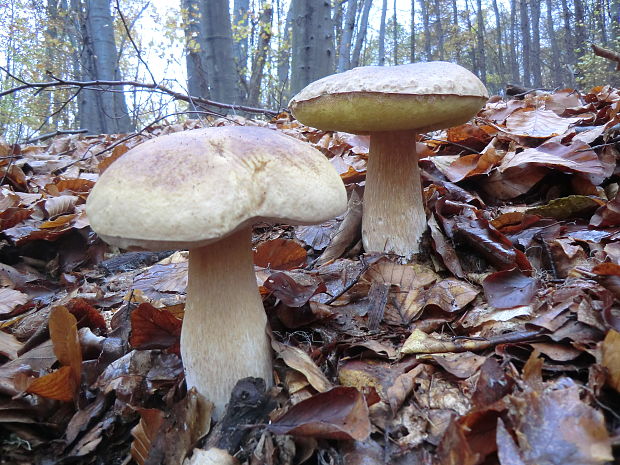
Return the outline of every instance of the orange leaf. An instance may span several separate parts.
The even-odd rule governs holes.
[[[27,392],[51,399],[68,402],[73,400],[75,390],[74,377],[72,372],[72,368],[68,366],[63,366],[58,370],[34,380],[27,389]]]
[[[75,389],[79,386],[80,382],[82,357],[77,328],[77,323],[75,318],[65,306],[57,306],[52,309],[49,318],[49,325],[50,337],[53,344],[54,353],[62,365],[71,367]]]
[[[306,250],[296,242],[292,240],[278,238],[273,240],[266,241],[259,244],[254,253],[254,263],[259,266],[279,270],[288,270],[300,267],[305,264],[307,256]]]
[[[132,328],[130,340],[130,344],[137,349],[144,349],[167,348],[173,346],[179,342],[182,322],[169,311],[157,309],[148,303],[142,303],[131,313],[131,324]]]

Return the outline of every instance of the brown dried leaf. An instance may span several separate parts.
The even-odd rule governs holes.
[[[332,384],[330,382],[310,357],[309,355],[299,348],[280,343],[272,339],[271,344],[278,357],[282,359],[287,366],[303,374],[311,385],[319,392],[325,392],[332,388]]]
[[[131,314],[131,324],[132,330],[129,342],[134,348],[142,350],[149,349],[168,348],[179,344],[182,324],[182,321],[177,318],[165,309],[158,309],[147,303],[141,303]]]
[[[435,354],[431,356],[435,361],[447,371],[458,378],[466,379],[473,375],[484,363],[487,358],[482,356],[477,355],[471,352],[464,352],[460,353],[455,353]]]
[[[156,436],[163,422],[164,412],[158,409],[137,409],[140,416],[140,422],[130,431],[134,439],[132,443],[130,452],[132,457],[139,465],[143,465],[147,459],[152,443]]]
[[[607,381],[609,385],[613,387],[616,391],[620,392],[620,333],[612,329],[607,334],[601,346],[602,358],[601,365],[607,369]]]
[[[290,307],[300,307],[307,303],[310,298],[314,295],[326,291],[325,285],[321,279],[306,272],[298,271],[283,271],[271,274],[268,279],[264,282],[263,286],[286,305]]]
[[[514,111],[506,120],[506,127],[509,133],[520,136],[540,138],[547,138],[566,133],[571,124],[578,122],[581,118],[565,118],[559,117],[554,111],[531,108],[524,108]]]
[[[363,395],[356,388],[344,387],[340,386],[323,393],[318,394],[293,406],[282,416],[268,425],[267,429],[276,434],[290,434],[296,436],[344,440],[364,440],[369,436],[371,428],[368,411],[368,407]]]
[[[71,221],[76,218],[77,214],[68,214],[59,216],[53,220],[46,221],[40,224],[39,227],[41,229],[50,229],[61,228],[65,231],[69,229],[68,226]]]
[[[9,315],[17,306],[25,304],[29,299],[28,295],[16,290],[6,287],[4,288],[0,288],[0,316]]]
[[[496,308],[509,308],[526,305],[529,305],[538,290],[539,283],[536,279],[526,276],[518,270],[514,269],[489,274],[484,280],[482,284],[485,295],[489,304]]]
[[[49,374],[36,379],[30,384],[26,391],[46,398],[67,402],[72,401],[77,388],[75,384],[75,376],[70,366],[64,366]]]
[[[49,326],[50,338],[53,344],[55,354],[61,364],[72,368],[73,382],[74,389],[78,388],[80,384],[81,372],[82,356],[77,327],[77,323],[76,319],[65,306],[57,306],[52,308],[49,317]]]
[[[2,331],[0,331],[0,355],[4,356],[11,360],[17,358],[17,352],[22,348],[23,344],[16,339],[13,335]]]
[[[254,264],[261,267],[279,270],[289,270],[301,267],[305,265],[307,257],[307,251],[293,240],[279,238],[260,243],[254,251]]]

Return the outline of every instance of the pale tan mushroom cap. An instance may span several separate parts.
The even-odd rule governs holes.
[[[123,248],[139,248],[153,250],[199,247],[215,241],[239,229],[260,221],[306,224],[319,223],[345,212],[347,200],[346,192],[340,177],[322,153],[303,142],[270,129],[253,127],[217,127],[181,132],[152,139],[134,148],[115,161],[101,176],[89,196],[86,209],[93,230],[107,242]]]
[[[383,131],[416,130],[422,132],[449,127],[464,123],[476,114],[488,99],[488,93],[483,83],[471,72],[457,64],[446,62],[423,62],[389,67],[372,66],[355,68],[345,72],[328,76],[312,83],[298,93],[290,102],[290,107],[295,117],[304,124],[324,130],[335,130],[353,133],[365,133]]]

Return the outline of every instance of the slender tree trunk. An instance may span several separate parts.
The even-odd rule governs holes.
[[[436,18],[435,27],[437,36],[438,44],[437,42],[438,50],[438,56],[439,60],[444,60],[444,51],[445,47],[444,42],[444,34],[442,24],[441,11],[440,4],[440,0],[434,0],[435,20]]]
[[[118,65],[118,54],[115,41],[113,23],[109,0],[86,0],[82,18],[82,30],[84,46],[81,58],[82,74],[82,80],[121,80],[120,71]],[[80,126],[88,129],[90,133],[100,134],[107,133],[125,133],[133,130],[122,88],[116,88],[105,91],[96,91],[92,90],[80,92],[78,99],[80,110]]]
[[[523,84],[527,87],[531,87],[531,66],[530,62],[531,56],[531,46],[530,29],[527,4],[527,0],[520,0],[520,22],[523,63]]]
[[[575,39],[571,25],[571,18],[572,14],[568,6],[567,0],[561,0],[563,20],[563,40],[564,44],[563,49],[565,52],[565,58],[564,62],[568,71],[569,85],[575,86],[575,68],[577,61],[575,49],[576,45]]]
[[[203,21],[205,21],[208,76],[210,76],[210,84],[211,98],[218,102],[229,103],[241,103],[240,90],[238,84],[238,76],[234,61],[231,19],[228,0],[210,0],[204,3],[205,7]]]
[[[232,24],[233,52],[235,65],[239,78],[240,83],[245,83],[248,69],[248,44],[249,32],[248,28],[249,6],[249,0],[234,0]]]
[[[363,7],[358,30],[351,60],[351,67],[355,67],[359,66],[360,62],[360,57],[362,48],[366,35],[369,17],[370,10],[372,5],[372,0],[364,0]]]
[[[517,7],[517,0],[510,0],[510,25],[509,48],[510,72],[511,78],[513,83],[516,84],[520,82],[519,73],[519,69],[517,57],[516,31],[517,23],[516,19]]]
[[[620,0],[611,0],[610,7],[610,29],[614,43],[612,45],[616,47],[620,47]]]
[[[249,83],[247,104],[251,106],[257,107],[259,100],[263,74],[272,33],[273,10],[271,4],[265,3],[264,8],[259,19],[260,32],[252,62],[252,71]]]
[[[415,10],[415,0],[411,0],[411,14],[410,37],[410,63],[414,63],[416,59],[416,45]]]
[[[378,41],[378,62],[379,66],[385,66],[385,42],[386,22],[387,4],[387,0],[383,0],[381,12],[381,16],[379,32]]]
[[[399,52],[398,30],[397,9],[397,2],[398,1],[394,0],[393,7],[393,61],[394,65],[399,65],[399,56],[398,58]]]
[[[357,9],[357,0],[349,0],[347,6],[344,29],[341,35],[340,41],[337,71],[342,72],[350,68],[351,64],[351,45],[353,32],[355,28],[355,24]]]
[[[428,0],[420,0],[421,10],[423,20],[424,36],[424,47],[425,59],[428,61],[432,60],[431,41],[431,35],[430,24],[429,11]]]
[[[554,87],[561,86],[563,83],[560,60],[560,53],[556,33],[554,28],[553,11],[553,0],[546,0],[546,5],[547,13],[546,11],[547,33],[548,35],[552,53],[552,66],[551,73]]]
[[[497,68],[500,80],[502,84],[506,83],[506,73],[504,57],[503,52],[504,45],[502,32],[503,30],[500,13],[497,0],[493,0],[492,3],[493,8],[495,17],[496,31],[497,37],[497,43],[498,61]]]
[[[486,74],[486,53],[484,43],[485,30],[484,29],[484,21],[483,17],[482,4],[481,0],[477,0],[477,53],[479,60],[479,76],[483,83],[487,83]]]
[[[531,16],[531,34],[532,38],[531,47],[531,68],[534,87],[538,88],[542,87],[542,75],[540,41],[540,0],[530,0]]]
[[[607,29],[605,18],[605,2],[602,0],[596,0],[593,14],[595,22],[595,31],[599,30],[599,35],[601,44],[605,47],[609,45]]]
[[[457,0],[452,0],[452,26],[453,28],[452,35],[459,36],[460,34],[459,18]],[[455,53],[456,55],[456,61],[459,62],[461,61],[461,47],[456,47]]]
[[[293,13],[293,2],[291,2],[287,11],[287,15],[285,20],[283,36],[279,44],[278,51],[277,73],[279,88],[278,105],[281,106],[286,105],[291,95],[289,89],[289,76],[291,52],[291,33]]]
[[[574,10],[575,32],[575,48],[578,61],[583,56],[587,49],[587,35],[584,5],[582,0],[573,0]]]
[[[333,26],[331,14],[331,5],[330,0],[293,0],[294,10],[293,20],[292,55],[291,93],[296,93],[308,84],[333,72],[334,66],[334,45]]]
[[[186,66],[188,91],[189,95],[205,98],[210,98],[206,58],[206,32],[204,28],[204,23],[201,19],[201,9],[198,0],[181,0],[181,6],[184,13],[183,19],[183,29],[185,36]],[[196,111],[196,106],[191,108]]]
[[[477,48],[475,44],[476,43],[472,43],[469,49],[469,53],[473,71],[476,75],[480,76],[480,70],[479,63],[477,57]],[[473,27],[470,16],[469,12],[470,10],[469,1],[465,0],[466,14],[466,25],[468,31],[473,31]]]

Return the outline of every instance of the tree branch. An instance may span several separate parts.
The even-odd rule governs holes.
[[[620,53],[598,46],[595,44],[591,44],[591,48],[596,55],[616,63],[616,71],[620,71]]]
[[[157,83],[145,83],[136,81],[126,80],[121,81],[107,80],[77,81],[60,79],[56,77],[53,81],[43,82],[28,82],[21,80],[24,84],[0,92],[0,98],[27,89],[35,89],[40,90],[57,87],[73,87],[81,89],[94,88],[102,91],[106,91],[105,86],[115,87],[122,86],[126,86],[143,89],[151,89],[168,95],[174,98],[174,99],[196,104],[252,113],[261,114],[268,116],[276,116],[279,112],[274,110],[258,108],[241,105],[227,104],[206,99],[177,92],[162,85]],[[0,67],[1,70],[10,75],[4,67]]]

